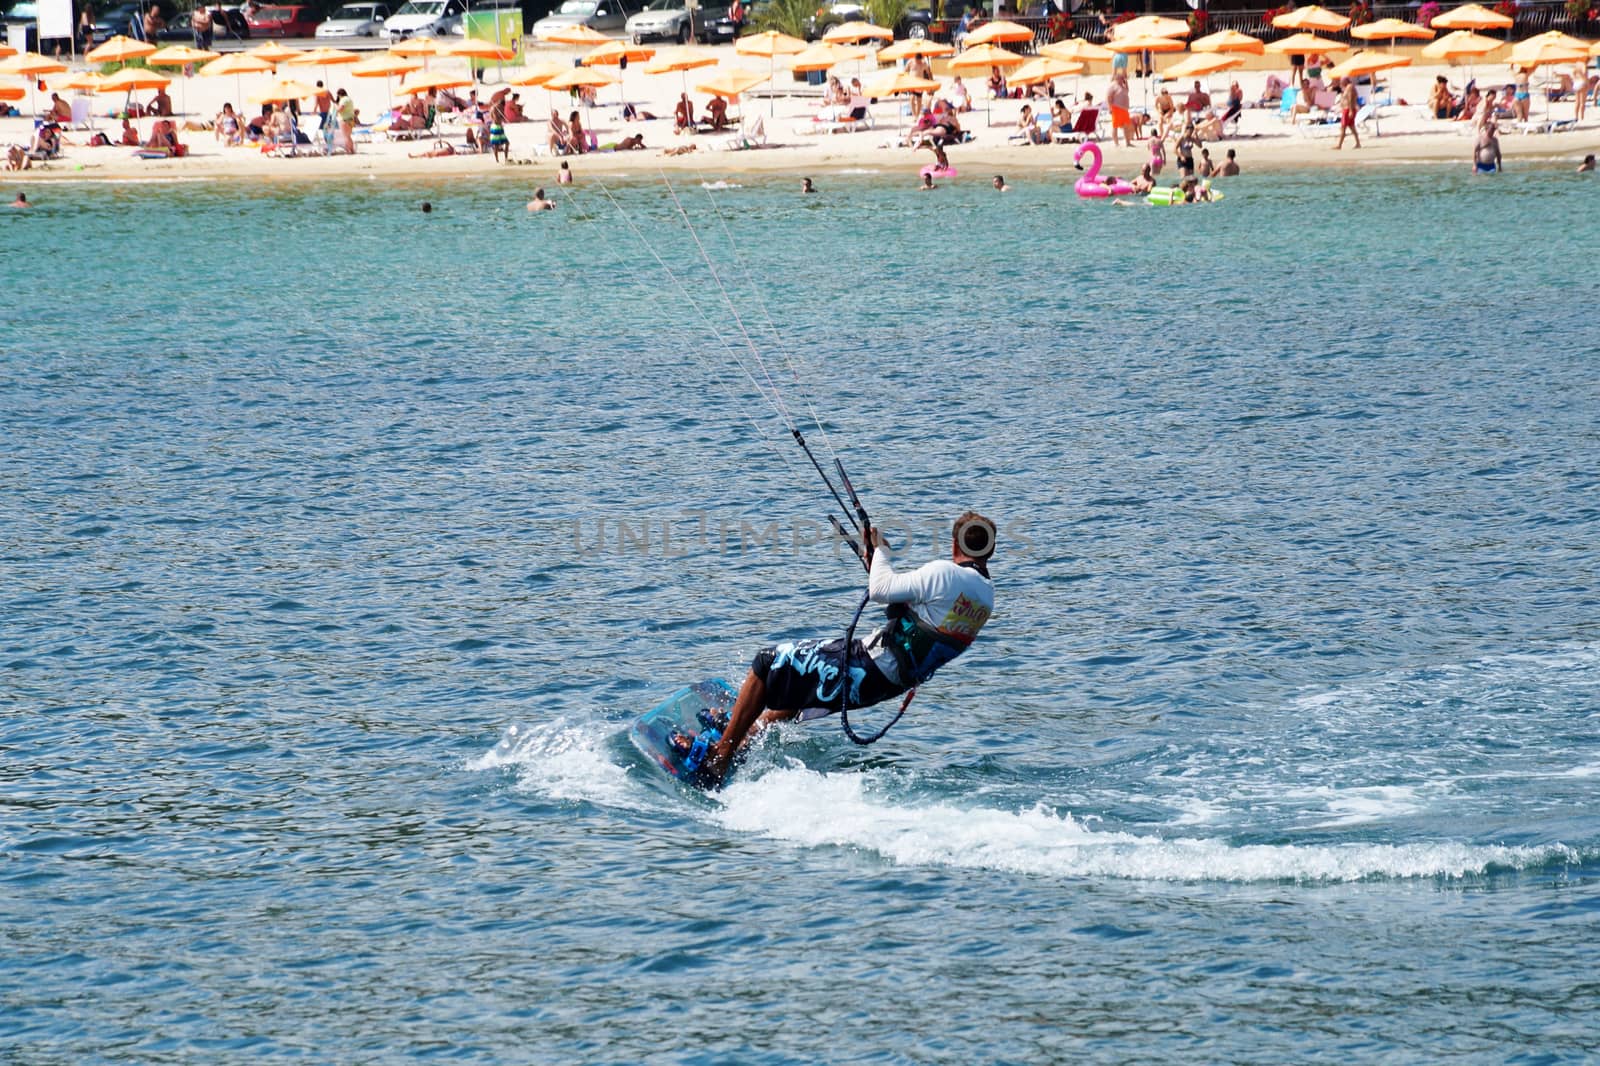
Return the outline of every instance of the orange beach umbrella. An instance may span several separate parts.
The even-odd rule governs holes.
[[[1191,32],[1187,21],[1154,15],[1145,15],[1112,26],[1111,35],[1113,40],[1128,37],[1144,36],[1169,37],[1188,37]]]
[[[1035,36],[1033,29],[1008,20],[999,20],[986,23],[966,35],[962,42],[964,48],[972,48],[983,44],[1032,42]]]
[[[991,44],[983,44],[963,50],[950,60],[948,64],[949,70],[970,71],[986,70],[992,67],[1010,68],[1021,65],[1026,59],[1022,56]]]
[[[823,34],[823,41],[833,43],[852,44],[874,39],[891,41],[895,38],[893,31],[866,21],[852,20],[833,27]]]
[[[1317,5],[1309,5],[1275,16],[1272,20],[1273,28],[1303,31],[1326,32],[1336,32],[1344,29],[1350,25],[1351,19],[1347,16],[1337,14]]]
[[[752,88],[770,79],[771,75],[763,75],[756,71],[734,69],[718,74],[705,82],[697,83],[696,90],[732,100]]]
[[[1388,40],[1392,43],[1395,39],[1402,38],[1422,40],[1432,40],[1436,35],[1436,31],[1417,24],[1394,18],[1386,18],[1352,28],[1349,34],[1355,38],[1365,40]]]
[[[285,78],[277,81],[267,87],[252,94],[249,98],[254,103],[279,103],[295,100],[307,99],[316,95],[316,88],[294,80]]]
[[[1186,58],[1163,72],[1162,77],[1171,80],[1193,78],[1201,78],[1243,65],[1246,60],[1236,55],[1226,55],[1215,53],[1197,53]]]
[[[593,47],[609,42],[610,38],[582,24],[573,26],[562,26],[541,35],[543,39],[551,43]]]
[[[717,56],[704,53],[681,53],[671,56],[658,56],[650,60],[643,68],[644,73],[653,75],[685,71],[715,65],[720,61]]]
[[[85,60],[92,63],[114,63],[147,56],[157,51],[156,46],[119,34],[111,38],[101,45],[85,53]]]
[[[1349,51],[1349,46],[1338,41],[1320,37],[1310,33],[1298,33],[1288,37],[1265,45],[1264,51],[1276,54],[1303,55],[1326,52]]]
[[[885,47],[877,53],[877,59],[880,63],[900,60],[916,56],[932,57],[953,55],[957,50],[952,46],[923,39],[908,38]]]
[[[1223,30],[1207,35],[1190,43],[1192,51],[1199,53],[1245,53],[1259,55],[1264,53],[1264,42],[1258,38],[1235,30]]]
[[[404,79],[398,88],[400,93],[406,95],[414,95],[432,90],[449,89],[467,87],[473,85],[473,79],[469,76],[439,72],[430,73],[425,71]]]
[[[624,62],[629,63],[651,60],[655,55],[657,50],[650,47],[634,45],[623,41],[609,41],[585,54],[579,61],[586,66],[621,66]]]
[[[824,40],[812,45],[803,52],[795,55],[791,62],[791,70],[805,72],[829,69],[841,63],[865,58],[866,53],[864,49],[847,47]]]
[[[1037,54],[1072,61],[1095,62],[1110,62],[1115,56],[1109,49],[1081,38],[1073,38],[1068,40],[1042,46],[1037,50]]]
[[[61,73],[68,70],[67,65],[48,57],[36,53],[24,51],[0,61],[0,74],[7,74],[31,77],[48,74]]]
[[[1460,29],[1468,30],[1509,29],[1514,25],[1514,19],[1491,10],[1475,3],[1470,3],[1433,17],[1430,21],[1432,26],[1449,30]]]
[[[1328,70],[1327,75],[1332,78],[1357,77],[1373,74],[1384,70],[1411,65],[1412,59],[1408,56],[1400,56],[1385,52],[1361,51],[1353,54]]]
[[[275,41],[267,41],[246,51],[246,54],[265,60],[276,65],[303,54],[302,50],[289,47]]]
[[[198,49],[185,45],[174,45],[153,52],[145,57],[146,64],[152,66],[186,66],[203,63],[220,58],[219,52]]]
[[[1049,81],[1059,77],[1080,74],[1085,68],[1085,64],[1081,62],[1063,60],[1046,56],[1039,56],[1025,63],[1010,74],[1007,79],[1009,84],[1028,85]]]
[[[735,43],[735,52],[740,55],[763,56],[769,59],[769,79],[775,72],[775,63],[777,55],[794,55],[804,51],[807,47],[804,41],[789,35],[773,30],[769,30],[739,38]],[[769,112],[775,116],[775,94],[771,100]]]
[[[1480,35],[1467,30],[1456,30],[1422,47],[1421,54],[1425,58],[1446,60],[1481,57],[1506,45],[1504,41]]]
[[[790,55],[805,51],[806,43],[798,38],[772,30],[741,37],[735,43],[736,54],[759,56],[772,58],[778,55]]]

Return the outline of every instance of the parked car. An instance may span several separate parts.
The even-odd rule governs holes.
[[[663,39],[674,40],[681,44],[688,42],[692,35],[697,40],[707,40],[706,27],[712,20],[726,16],[727,6],[701,6],[692,12],[685,7],[684,0],[652,0],[647,6],[626,21],[625,32],[635,45],[650,40]]]
[[[704,31],[704,41],[713,44],[733,42],[739,34],[739,30],[730,19],[727,8],[723,8],[716,16],[706,20]],[[744,27],[748,29],[754,24],[767,4],[769,0],[754,0],[745,4],[745,14]]]
[[[318,24],[313,8],[306,5],[273,5],[260,7],[255,14],[247,19],[252,33],[257,36],[270,37],[308,37],[314,35]]]
[[[857,0],[834,0],[808,20],[806,35],[807,40],[818,40],[832,27],[846,22],[858,20],[868,21],[864,6]],[[923,39],[928,36],[929,27],[933,20],[931,9],[924,7],[911,7],[894,30],[897,38]]]
[[[619,32],[624,30],[630,13],[620,0],[565,0],[557,11],[537,21],[532,28],[534,37],[541,37],[560,29],[583,25],[597,31]]]
[[[463,0],[411,0],[385,21],[380,36],[390,39],[404,39],[419,35],[441,37],[454,31],[460,24],[465,7]]]
[[[376,37],[380,33],[384,22],[392,12],[388,3],[360,2],[344,4],[317,27],[315,37],[321,38]]]

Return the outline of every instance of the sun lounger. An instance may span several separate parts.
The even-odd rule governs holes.
[[[1087,139],[1095,137],[1098,128],[1099,114],[1099,108],[1084,108],[1078,114],[1070,131],[1059,132],[1054,136],[1055,143],[1080,143]]]

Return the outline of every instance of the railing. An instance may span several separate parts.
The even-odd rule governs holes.
[[[1521,3],[1514,16],[1515,22],[1510,31],[1492,31],[1492,36],[1506,36],[1513,41],[1554,29],[1565,31],[1580,37],[1593,37],[1600,28],[1600,22],[1569,16],[1563,2]],[[1272,28],[1266,9],[1249,10],[1212,10],[1208,12],[1204,28],[1194,36],[1225,30],[1233,30],[1253,35],[1269,41],[1287,36],[1292,32]],[[1107,40],[1108,28],[1097,15],[1079,14],[1072,16],[1070,31],[1052,33],[1049,18],[1011,15],[1006,18],[1034,29],[1034,48],[1058,38],[1077,37],[1099,43]],[[1417,7],[1401,4],[1374,4],[1372,8],[1373,20],[1392,17],[1410,22],[1416,15]],[[929,37],[948,44],[959,20],[948,19],[932,24]],[[1347,32],[1324,35],[1347,43],[1350,39]],[[1184,17],[1185,12],[1168,12],[1173,17]],[[1330,5],[1332,10],[1341,11],[1337,5]]]

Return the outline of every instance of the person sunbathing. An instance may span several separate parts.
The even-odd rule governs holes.
[[[135,147],[140,146],[141,142],[138,132],[129,119],[125,117],[122,120],[122,129],[117,143],[122,146]]]
[[[225,103],[221,112],[217,116],[213,126],[214,138],[220,141],[227,146],[236,146],[242,143],[243,137],[243,128],[238,115],[234,112],[231,103]]]
[[[158,151],[169,156],[177,156],[183,154],[183,146],[179,143],[174,125],[170,120],[162,119],[153,123],[151,135],[142,147],[148,151]]]
[[[579,112],[575,110],[570,113],[568,118],[569,140],[573,153],[582,154],[588,151],[587,135],[582,125]]]
[[[562,121],[557,111],[552,109],[549,122],[550,130],[548,145],[552,155],[564,155],[571,154],[573,150],[571,146],[570,131],[566,123]]]
[[[674,133],[693,132],[696,124],[693,105],[687,93],[681,93],[680,99],[675,108],[675,122]]]
[[[173,112],[170,97],[164,88],[158,88],[146,110],[146,114],[158,116],[171,116]]]
[[[72,116],[71,106],[56,93],[52,93],[50,107],[48,113],[48,120],[70,123]]]
[[[452,145],[442,139],[436,139],[432,147],[419,153],[410,153],[408,158],[433,158],[449,156],[456,154],[455,150]]]
[[[706,106],[706,114],[712,131],[724,131],[730,124],[727,115],[727,103],[725,99],[719,96],[713,96]]]
[[[58,124],[47,121],[36,133],[31,145],[27,150],[29,159],[43,161],[60,157],[61,141]]]
[[[959,112],[969,112],[973,110],[973,105],[968,91],[960,76],[956,76],[953,80],[950,91],[950,100],[955,110]]]
[[[1049,143],[1049,137],[1037,124],[1030,104],[1023,104],[1017,124],[1018,131],[1024,144],[1042,144]]]

